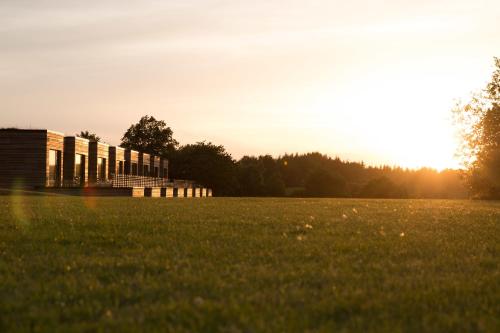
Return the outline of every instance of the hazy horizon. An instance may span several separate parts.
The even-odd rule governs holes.
[[[372,165],[396,165],[413,168],[427,166],[439,169],[458,166],[453,159],[456,144],[449,114],[456,98],[466,99],[472,91],[482,88],[490,78],[494,56],[500,55],[499,33],[500,5],[497,1],[350,1],[289,1],[285,7],[281,1],[129,1],[126,7],[122,1],[111,0],[78,2],[3,0],[0,8],[0,126],[48,128],[71,135],[83,130],[94,132],[111,144],[118,144],[124,131],[146,114],[162,119],[173,129],[175,138],[183,144],[205,140],[224,145],[233,156],[317,152]]]

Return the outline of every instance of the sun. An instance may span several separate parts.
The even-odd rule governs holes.
[[[451,109],[453,105],[453,91],[441,87],[442,82],[432,77],[418,76],[407,77],[401,74],[393,75],[381,75],[375,76],[367,76],[349,85],[324,91],[315,98],[310,111],[318,131],[325,131],[325,142],[331,146],[342,146],[344,152],[349,150],[364,153],[367,158],[362,160],[372,165],[386,165],[413,168],[428,167],[440,170],[460,167],[455,155],[458,145],[456,134],[451,118]]]

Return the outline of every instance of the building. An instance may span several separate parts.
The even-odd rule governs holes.
[[[108,174],[108,178],[112,178],[116,175],[124,175],[125,173],[125,149],[120,147],[111,146],[110,148],[109,146],[109,159],[108,166],[109,164]]]
[[[169,163],[168,159],[162,157],[160,163],[160,177],[163,178],[168,179],[168,169]]]
[[[132,175],[136,176],[139,175],[139,171],[138,167],[139,163],[139,152],[138,152],[134,150],[126,149],[125,152],[125,175]]]
[[[63,185],[67,187],[77,186],[78,187],[83,187],[88,185],[89,145],[89,140],[83,138],[72,136],[66,136],[64,139],[64,156],[63,179]]]
[[[0,187],[9,188],[22,188],[55,187],[60,186],[62,182],[63,168],[64,140],[64,134],[47,130],[0,129]]]
[[[151,177],[160,178],[160,173],[162,160],[159,156],[151,155],[150,160],[151,169],[151,173],[150,175]]]
[[[139,152],[139,157],[138,161],[139,165],[139,171],[138,175],[141,176],[150,177],[151,169],[151,158],[150,154]]]
[[[109,145],[104,143],[92,141],[89,144],[89,162],[88,171],[89,183],[92,185],[106,183],[108,180],[108,173],[109,153]]]
[[[69,136],[50,130],[0,129],[0,188],[17,189],[42,189],[53,188],[53,191],[75,195],[124,195],[141,196],[164,197],[192,197],[209,196],[208,191],[189,180],[169,180],[168,175],[168,159],[133,150],[116,147],[100,142],[90,141],[81,137]]]

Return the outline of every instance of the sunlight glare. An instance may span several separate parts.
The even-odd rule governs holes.
[[[311,112],[316,120],[316,125],[329,132],[327,141],[332,145],[351,146],[352,150],[357,149],[378,157],[376,161],[367,161],[373,165],[398,165],[411,168],[430,167],[439,170],[459,167],[459,163],[455,156],[458,143],[450,112],[458,91],[467,91],[467,87],[459,86],[460,82],[449,76],[429,72],[420,74],[417,69],[410,72],[375,72],[364,76],[349,85],[326,92],[314,100]],[[329,151],[336,151],[331,146]]]

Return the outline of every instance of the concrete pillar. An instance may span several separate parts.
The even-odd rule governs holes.
[[[145,193],[145,188],[141,187],[133,187],[131,193],[132,197],[144,197]]]
[[[186,192],[184,187],[176,187],[178,188],[174,188],[174,197],[183,198],[186,196]]]
[[[144,196],[149,197],[160,197],[161,195],[161,188],[157,187],[148,187],[144,188]]]

